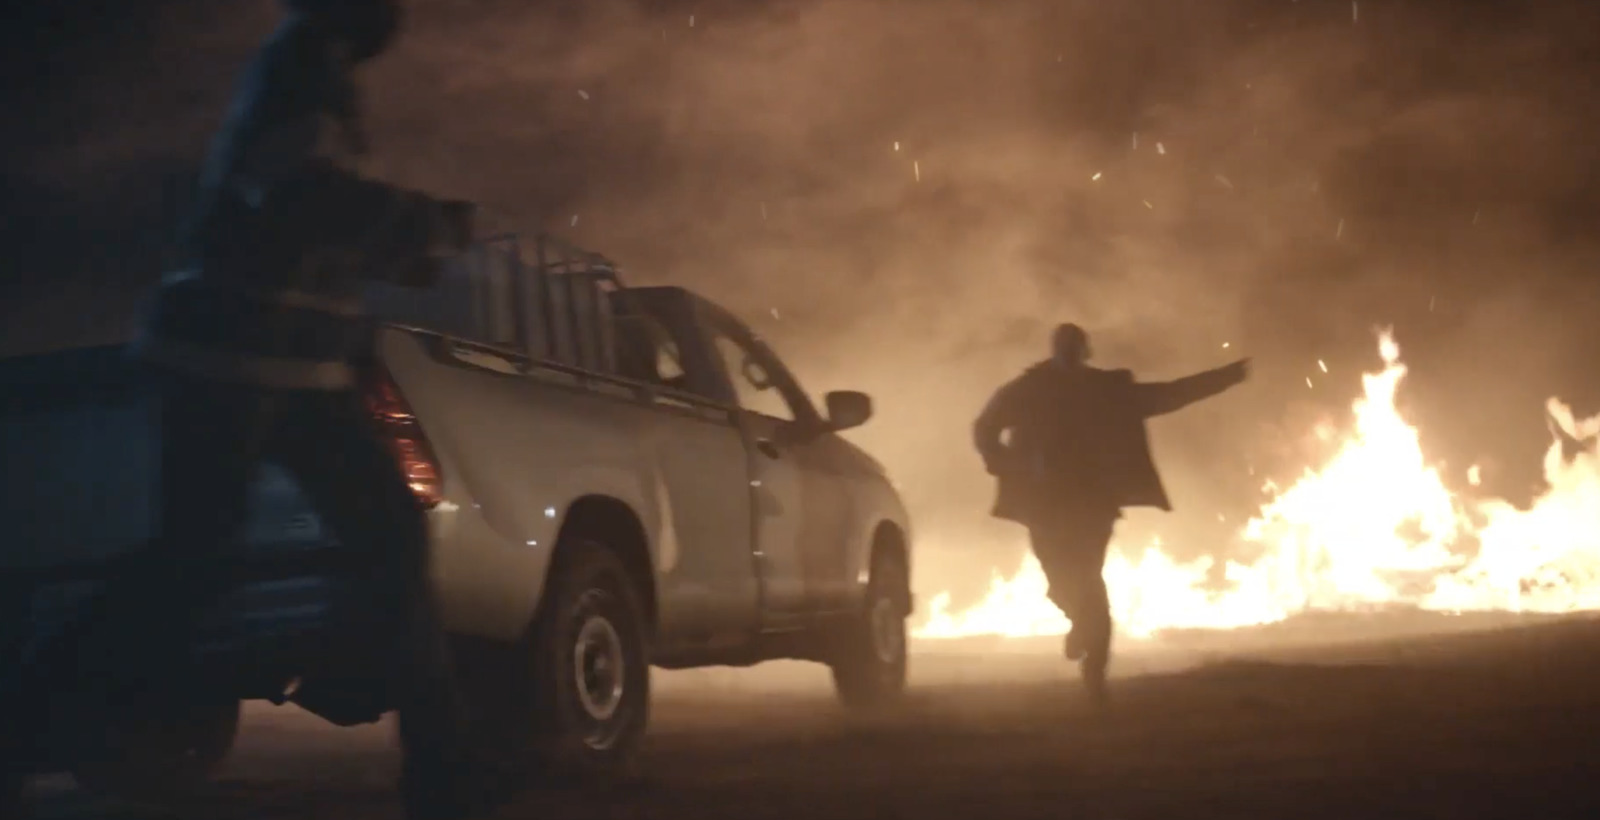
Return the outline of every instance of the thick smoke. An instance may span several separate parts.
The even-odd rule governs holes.
[[[1226,536],[1253,510],[1261,480],[1305,467],[1304,437],[1318,418],[1339,419],[1376,361],[1372,327],[1393,324],[1412,369],[1412,408],[1440,454],[1460,463],[1496,454],[1485,479],[1514,494],[1536,475],[1542,398],[1556,392],[1591,402],[1596,289],[1585,276],[1598,247],[1585,233],[1597,214],[1595,129],[1585,93],[1596,12],[1581,4],[1526,4],[1517,12],[1469,2],[1395,2],[832,0],[774,3],[588,3],[566,6],[436,0],[414,3],[406,42],[370,72],[368,100],[381,153],[373,171],[486,203],[506,225],[552,228],[619,259],[637,282],[686,284],[735,309],[775,343],[818,399],[829,388],[866,388],[878,399],[878,418],[852,436],[886,462],[911,503],[924,546],[917,586],[975,594],[988,567],[1015,565],[1015,532],[984,519],[991,487],[968,443],[970,422],[992,389],[1043,353],[1048,327],[1067,318],[1090,327],[1100,361],[1161,379],[1253,354],[1258,377],[1234,393],[1154,425],[1177,515],[1133,515],[1123,529],[1129,540],[1160,532],[1178,554],[1227,550]],[[111,84],[81,96],[100,118],[38,156],[40,165],[77,184],[198,151],[227,87],[214,81],[183,104],[164,98],[175,143],[113,115]],[[218,52],[247,43],[271,24],[271,9],[257,8],[245,25],[200,11],[174,16],[160,41],[207,43],[213,72],[224,74]],[[1499,462],[1525,462],[1536,472],[1496,474]]]

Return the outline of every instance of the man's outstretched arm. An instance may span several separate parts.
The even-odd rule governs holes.
[[[1140,383],[1135,385],[1136,401],[1142,414],[1147,418],[1170,413],[1220,393],[1246,380],[1249,373],[1249,359],[1242,359],[1224,366],[1168,382]]]

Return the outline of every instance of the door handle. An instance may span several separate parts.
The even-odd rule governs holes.
[[[755,441],[755,447],[764,455],[771,459],[778,460],[782,454],[774,442],[766,438],[760,438]]]

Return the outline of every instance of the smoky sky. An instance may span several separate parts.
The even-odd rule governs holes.
[[[1177,513],[1129,516],[1125,541],[1160,533],[1176,554],[1229,553],[1231,532],[1259,505],[1264,478],[1290,479],[1315,456],[1308,433],[1319,420],[1344,421],[1363,372],[1379,369],[1374,330],[1392,326],[1411,371],[1401,401],[1453,482],[1475,461],[1493,492],[1524,499],[1537,480],[1544,398],[1562,395],[1588,414],[1597,408],[1600,126],[1593,106],[1600,9],[1583,2],[1474,2],[906,0],[522,3],[499,0],[413,1],[403,42],[362,73],[376,152],[370,173],[482,203],[498,226],[560,231],[620,261],[634,282],[685,284],[738,311],[789,359],[813,396],[841,387],[870,391],[879,415],[852,437],[884,460],[910,502],[923,550],[918,586],[976,592],[989,566],[1014,567],[1019,533],[984,518],[992,488],[969,444],[970,422],[993,389],[1044,353],[1049,326],[1068,319],[1090,328],[1098,362],[1165,379],[1251,355],[1256,375],[1240,389],[1151,426]],[[33,22],[49,59],[28,62],[31,92],[12,92],[8,121],[4,235],[16,250],[0,342],[8,353],[108,340],[125,332],[128,301],[159,272],[169,199],[164,180],[195,165],[247,53],[276,21],[276,7],[263,3],[88,4],[131,23]]]

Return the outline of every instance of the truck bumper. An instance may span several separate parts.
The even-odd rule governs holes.
[[[327,639],[335,603],[350,593],[337,581],[338,573],[317,567],[315,561],[301,560],[292,565],[242,567],[239,573],[227,579],[228,590],[198,613],[187,638],[188,669],[203,673],[207,685],[224,688],[240,699],[267,699],[282,703],[289,684],[307,669],[326,666],[329,647]],[[108,565],[6,572],[0,576],[0,587],[10,591],[5,600],[4,624],[0,624],[0,651],[16,659],[28,644],[59,634],[101,590],[116,570]]]

